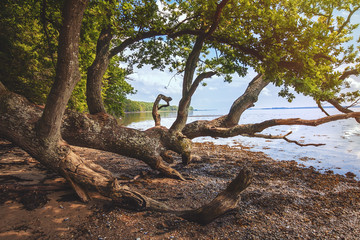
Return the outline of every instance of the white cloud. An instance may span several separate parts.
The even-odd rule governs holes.
[[[268,96],[272,96],[271,91],[266,87],[262,90],[261,95]]]
[[[346,80],[350,83],[350,87],[354,89],[359,89],[360,91],[360,78],[355,79],[351,77]]]

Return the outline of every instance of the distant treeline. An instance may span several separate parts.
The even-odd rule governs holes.
[[[126,99],[124,102],[124,111],[127,112],[137,112],[152,111],[153,106],[153,102],[131,101],[133,100]],[[177,111],[178,107],[174,105],[173,106],[169,106],[161,109],[160,111]],[[193,110],[192,106],[191,108],[190,106],[190,110]]]

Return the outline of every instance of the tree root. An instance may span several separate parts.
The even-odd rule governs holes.
[[[227,212],[234,209],[238,204],[240,200],[240,193],[244,190],[250,185],[252,178],[251,172],[247,168],[242,168],[236,178],[228,185],[226,189],[222,192],[214,199],[209,203],[197,209],[193,210],[186,211],[179,216],[189,221],[196,222],[205,225],[210,223],[217,218],[223,215]]]

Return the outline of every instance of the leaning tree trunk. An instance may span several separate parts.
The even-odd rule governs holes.
[[[203,48],[204,42],[214,33],[218,26],[221,20],[221,15],[224,8],[229,1],[230,0],[223,0],[217,5],[216,10],[213,16],[213,21],[211,25],[205,30],[200,34],[197,37],[193,47],[185,64],[185,68],[184,72],[182,92],[182,98],[179,103],[177,117],[175,121],[170,128],[171,131],[176,132],[181,132],[183,129],[185,127],[188,115],[188,110],[190,106],[191,99],[198,86],[203,79],[211,77],[217,73],[215,72],[207,72],[200,74],[194,81],[194,75],[199,61],[199,57]],[[190,159],[186,159],[184,163],[187,164]]]
[[[263,74],[258,74],[249,84],[243,95],[236,99],[230,109],[228,114],[218,118],[210,121],[206,121],[202,120],[193,122],[186,125],[182,131],[185,136],[191,139],[202,136],[216,136],[215,132],[217,128],[228,128],[235,127],[238,123],[243,112],[249,108],[254,106],[254,103],[258,101],[258,97],[261,92],[268,84]]]
[[[91,66],[88,68],[87,75],[87,88],[86,93],[88,109],[91,114],[102,113],[106,112],[104,104],[102,98],[101,94],[102,90],[102,83],[103,77],[108,67],[110,61],[109,57],[109,53],[110,43],[113,36],[111,32],[111,28],[109,27],[102,30],[99,37],[97,42],[96,55],[95,59]]]

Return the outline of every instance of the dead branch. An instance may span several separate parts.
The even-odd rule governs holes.
[[[304,144],[299,142],[295,140],[291,140],[286,137],[293,133],[292,132],[291,130],[290,132],[284,135],[278,135],[264,134],[260,134],[256,133],[251,135],[249,134],[242,134],[242,136],[252,137],[268,139],[283,139],[288,142],[290,143],[294,143],[297,145],[302,147],[307,146],[322,146],[327,144],[319,143],[320,144],[312,143]]]
[[[251,184],[252,176],[251,172],[247,169],[243,167],[235,179],[229,184],[225,190],[218,194],[216,198],[209,203],[197,209],[188,211],[185,211],[179,215],[185,219],[205,225],[211,222],[217,218],[223,215],[227,212],[235,208],[240,200],[240,193],[244,190]]]
[[[165,95],[159,94],[154,102],[152,111],[152,115],[155,122],[155,126],[160,126],[161,124],[161,118],[159,113],[158,112],[161,108],[170,106],[170,101],[173,99],[170,97],[166,97]],[[162,100],[164,100],[167,104],[159,106],[159,102]]]
[[[297,141],[288,139],[289,138],[285,137],[283,139],[290,143],[294,143],[297,144],[297,145],[302,147],[307,146],[320,146],[327,145],[322,143],[317,144],[313,143],[305,144],[303,144]]]

